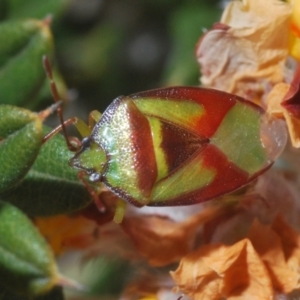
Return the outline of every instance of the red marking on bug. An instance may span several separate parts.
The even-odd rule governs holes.
[[[234,95],[219,91],[202,88],[202,89],[197,88],[193,87],[173,87],[157,90],[152,90],[131,95],[129,96],[133,98],[144,97],[148,97],[168,99],[191,100],[195,102],[204,107],[205,113],[194,118],[192,123],[194,123],[194,129],[198,134],[203,136],[209,138],[215,133],[223,119],[226,114],[233,105],[235,105],[236,101],[249,102],[239,97]]]
[[[199,169],[204,167],[215,171],[216,175],[212,182],[207,185],[206,186],[179,196],[171,200],[163,201],[157,203],[153,203],[153,205],[160,206],[169,206],[186,205],[199,203],[218,197],[235,190],[243,186],[253,179],[254,177],[249,178],[249,174],[235,165],[235,164],[229,161],[226,155],[219,150],[215,145],[208,144],[203,149],[199,155],[201,155],[202,165],[199,165]],[[152,203],[148,204],[152,206]]]
[[[149,123],[147,119],[138,109],[132,101],[128,102],[129,121],[130,123],[131,137],[133,148],[133,152],[134,160],[133,164],[135,169],[137,173],[138,182],[138,186],[145,196],[148,197],[151,195],[152,189],[156,181],[157,177],[157,171],[156,160],[154,151],[154,147],[152,139],[151,130]]]
[[[210,144],[202,151],[203,164],[206,168],[213,169],[217,170],[216,176],[212,183],[208,185],[202,193],[206,198],[210,198],[219,196],[226,193],[234,190],[244,185],[248,182],[249,178],[249,174],[245,171],[241,169],[233,163],[229,161],[226,155],[218,149],[215,145]]]

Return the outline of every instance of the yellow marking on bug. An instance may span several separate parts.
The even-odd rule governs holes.
[[[205,110],[203,106],[193,101],[189,100],[171,100],[155,98],[141,98],[133,100],[136,105],[143,113],[147,115],[152,116],[163,119],[171,123],[190,130],[194,131],[195,119],[201,119],[205,112]]]
[[[158,174],[157,179],[157,181],[165,177],[168,173],[168,165],[166,160],[165,153],[161,146],[162,140],[162,125],[159,119],[151,117],[147,118],[150,124],[153,142],[153,144],[156,160]]]
[[[203,165],[203,161],[201,157],[201,152],[188,162],[185,166],[180,168],[165,179],[158,182],[154,189],[152,198],[152,202],[157,202],[170,200],[186,193],[198,190],[210,184],[214,179],[217,172],[216,170],[207,168]]]

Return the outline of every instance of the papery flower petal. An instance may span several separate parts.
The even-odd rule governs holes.
[[[177,222],[166,217],[155,215],[138,215],[129,217],[125,217],[121,225],[124,230],[130,237],[141,255],[145,257],[150,265],[157,266],[164,266],[180,260],[184,256],[188,254],[194,247],[197,236],[197,233],[205,222],[216,217],[224,211],[223,206],[214,206],[212,205],[201,212],[192,216],[181,222]]]
[[[281,238],[277,233],[271,226],[263,225],[256,220],[253,223],[248,236],[253,246],[266,266],[274,288],[277,292],[284,293],[288,293],[298,287],[299,273],[295,269],[289,268],[288,263],[285,256],[284,249],[286,246]],[[273,226],[277,226],[278,223],[280,218],[277,218]],[[299,268],[299,260],[297,266]]]
[[[150,265],[157,266],[161,266],[166,265],[178,260],[192,249],[193,240],[191,236],[195,232],[185,232],[184,228],[180,228],[176,223],[170,220],[155,216],[149,217],[149,216],[145,218],[135,217],[123,220],[122,227],[133,240],[139,252],[146,257]]]
[[[245,239],[231,246],[227,246],[220,244],[216,244],[206,245],[191,253],[184,258],[175,272],[171,272],[171,275],[175,281],[179,289],[193,299],[210,300],[225,298],[228,300],[232,299],[255,300],[271,299],[273,292],[271,281],[266,268],[248,239]]]
[[[218,26],[209,31],[200,41],[196,50],[198,61],[202,68],[202,74],[201,81],[203,85],[236,94],[251,100],[256,101],[269,89],[269,85],[273,85],[284,80],[284,63],[288,53],[288,36],[291,8],[288,4],[278,0],[266,0],[262,1],[254,0],[245,0],[243,1],[234,1],[230,2],[223,14],[221,22],[227,26],[222,28]]]
[[[284,83],[277,83],[273,88],[268,95],[267,100],[267,113],[276,117],[280,118],[284,117],[283,110],[283,108],[281,104],[285,96],[288,92],[290,88],[290,84]]]
[[[46,239],[57,256],[69,250],[83,250],[83,258],[86,260],[103,255],[114,257],[120,257],[132,260],[141,260],[139,253],[135,250],[134,246],[127,235],[123,231],[119,225],[113,222],[106,223],[101,225],[93,220],[88,219],[79,214],[74,215],[61,215],[50,217],[36,218],[34,221],[41,233]]]
[[[279,214],[287,220],[289,220],[289,225],[299,229],[300,231],[300,221],[299,217],[300,211],[300,205],[299,201],[300,193],[300,189],[298,188],[297,175],[292,173],[292,169],[289,173],[290,177],[287,177],[284,171],[273,168],[259,177],[252,191],[260,196],[262,200],[257,199],[253,199],[252,204],[248,203],[248,207],[245,207],[245,204],[241,203],[241,205],[248,211],[263,224],[272,224],[277,215]],[[294,167],[298,168],[299,162],[292,160]],[[263,200],[264,206],[259,203]],[[290,156],[290,152],[285,154]]]
[[[287,125],[292,144],[295,148],[300,148],[300,67],[298,67],[293,80],[291,84],[280,83],[274,86],[274,87],[268,95],[267,100],[267,113],[271,114],[277,117],[281,117],[285,118]]]
[[[205,224],[204,229],[204,233],[206,233],[207,227],[213,224],[215,225],[214,231],[212,233],[209,242],[214,243],[233,244],[246,237],[253,220],[253,216],[251,216],[248,212],[244,211],[238,211],[237,207],[234,214],[228,214],[226,220],[226,215],[223,216],[223,218],[217,218],[209,223]]]
[[[272,225],[272,229],[277,233],[280,238],[282,245],[285,258],[290,269],[295,271],[298,275],[298,279],[300,279],[300,272],[299,274],[300,266],[300,236],[298,232],[289,226],[283,218],[278,216]],[[299,288],[299,282],[297,286]]]

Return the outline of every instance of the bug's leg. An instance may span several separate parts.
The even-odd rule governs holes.
[[[127,204],[124,200],[120,199],[119,199],[117,203],[115,212],[113,221],[118,224],[120,224],[122,222],[126,209]]]
[[[86,175],[84,171],[82,171],[78,173],[78,178],[80,179],[87,189],[92,198],[93,198],[94,202],[98,209],[101,213],[105,213],[108,209],[104,203],[100,198],[96,190],[89,183],[86,179],[85,177]],[[118,224],[122,222],[126,209],[127,204],[124,200],[120,199],[118,199],[116,205],[113,221]]]
[[[50,87],[52,96],[55,102],[57,103],[61,102],[61,101],[56,84],[53,77],[52,68],[49,60],[47,56],[43,56],[43,64],[45,71],[50,83]],[[71,151],[75,151],[77,150],[72,144],[68,136],[65,123],[63,119],[63,114],[62,107],[58,105],[57,111],[56,109],[61,124],[61,128],[58,129],[58,131],[62,131],[66,141],[68,147]],[[48,135],[48,137],[46,140],[56,134],[56,132],[54,129],[53,134]],[[68,122],[68,120],[66,121],[68,125],[69,124],[71,124],[75,121],[73,120]]]
[[[64,130],[63,128],[65,128],[70,125],[74,125],[82,137],[84,137],[89,136],[91,131],[90,130],[88,125],[87,125],[80,119],[74,117],[65,121],[60,125],[55,128],[50,132],[43,138],[43,144],[58,133]],[[78,138],[66,136],[64,134],[68,148],[72,151],[78,151],[81,146],[81,142]]]
[[[56,84],[53,77],[51,65],[49,60],[45,55],[43,58],[43,63],[45,71],[50,83],[50,87],[53,98],[56,104],[56,110],[60,120],[61,125],[54,129],[48,134],[45,136],[44,141],[45,142],[50,138],[59,132],[62,131],[66,141],[68,148],[72,151],[76,151],[81,147],[81,143],[78,139],[73,137],[71,139],[68,135],[66,131],[66,127],[71,124],[75,126],[82,137],[90,136],[91,131],[91,127],[87,125],[81,120],[77,118],[71,118],[65,121],[63,119],[63,113],[62,109],[60,105],[62,102],[60,98]]]
[[[100,119],[102,115],[101,114],[99,111],[95,110],[91,112],[90,112],[89,117],[89,121],[88,123],[91,130]]]
[[[103,202],[99,199],[99,196],[95,189],[93,188],[85,178],[86,175],[84,171],[82,171],[78,173],[78,178],[80,179],[87,189],[92,198],[93,198],[94,202],[99,210],[99,211],[104,213],[106,211],[106,207]]]

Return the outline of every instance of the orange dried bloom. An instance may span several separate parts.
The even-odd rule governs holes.
[[[262,224],[255,219],[248,233],[248,237],[230,246],[222,244],[209,244],[201,247],[183,258],[177,270],[171,274],[177,285],[180,290],[193,299],[217,299],[226,298],[227,300],[234,299],[271,299],[277,293],[288,293],[299,286],[298,282],[300,277],[299,269],[300,265],[300,235],[294,230],[280,217],[277,217],[271,226]]]
[[[97,235],[97,228],[95,222],[88,220],[84,217],[80,216],[73,217],[65,215],[58,215],[60,216],[47,217],[39,218],[35,219],[35,223],[41,232],[49,242],[55,254],[60,254],[64,252],[69,249],[84,249],[89,246],[93,243]]]
[[[245,239],[231,246],[227,246],[222,244],[214,244],[206,245],[186,256],[181,262],[178,269],[171,274],[179,288],[183,292],[193,299],[198,300],[218,300],[223,297],[227,299],[247,299],[256,300],[270,299],[273,294],[272,285],[266,268],[248,239]]]
[[[284,83],[280,83],[274,86],[267,98],[267,113],[280,117],[285,119],[287,124],[293,147],[300,148],[300,67],[299,67],[291,84]]]
[[[178,261],[184,256],[188,254],[193,249],[199,228],[207,221],[217,217],[219,214],[224,213],[224,206],[209,206],[206,210],[189,217],[184,222],[176,222],[167,217],[152,215],[147,216],[143,215],[138,215],[130,217],[126,217],[123,221],[122,226],[124,230],[130,237],[141,255],[146,258],[149,264],[153,266],[165,266]]]
[[[284,64],[288,54],[288,37],[291,13],[292,11],[291,6],[279,0],[267,0],[261,1],[255,0],[231,1],[223,13],[221,20],[222,26],[216,26],[202,37],[197,47],[196,52],[201,69],[202,74],[201,81],[204,86],[218,89],[239,95],[245,98],[255,101],[260,101],[261,97],[268,91],[269,86],[284,81]]]

